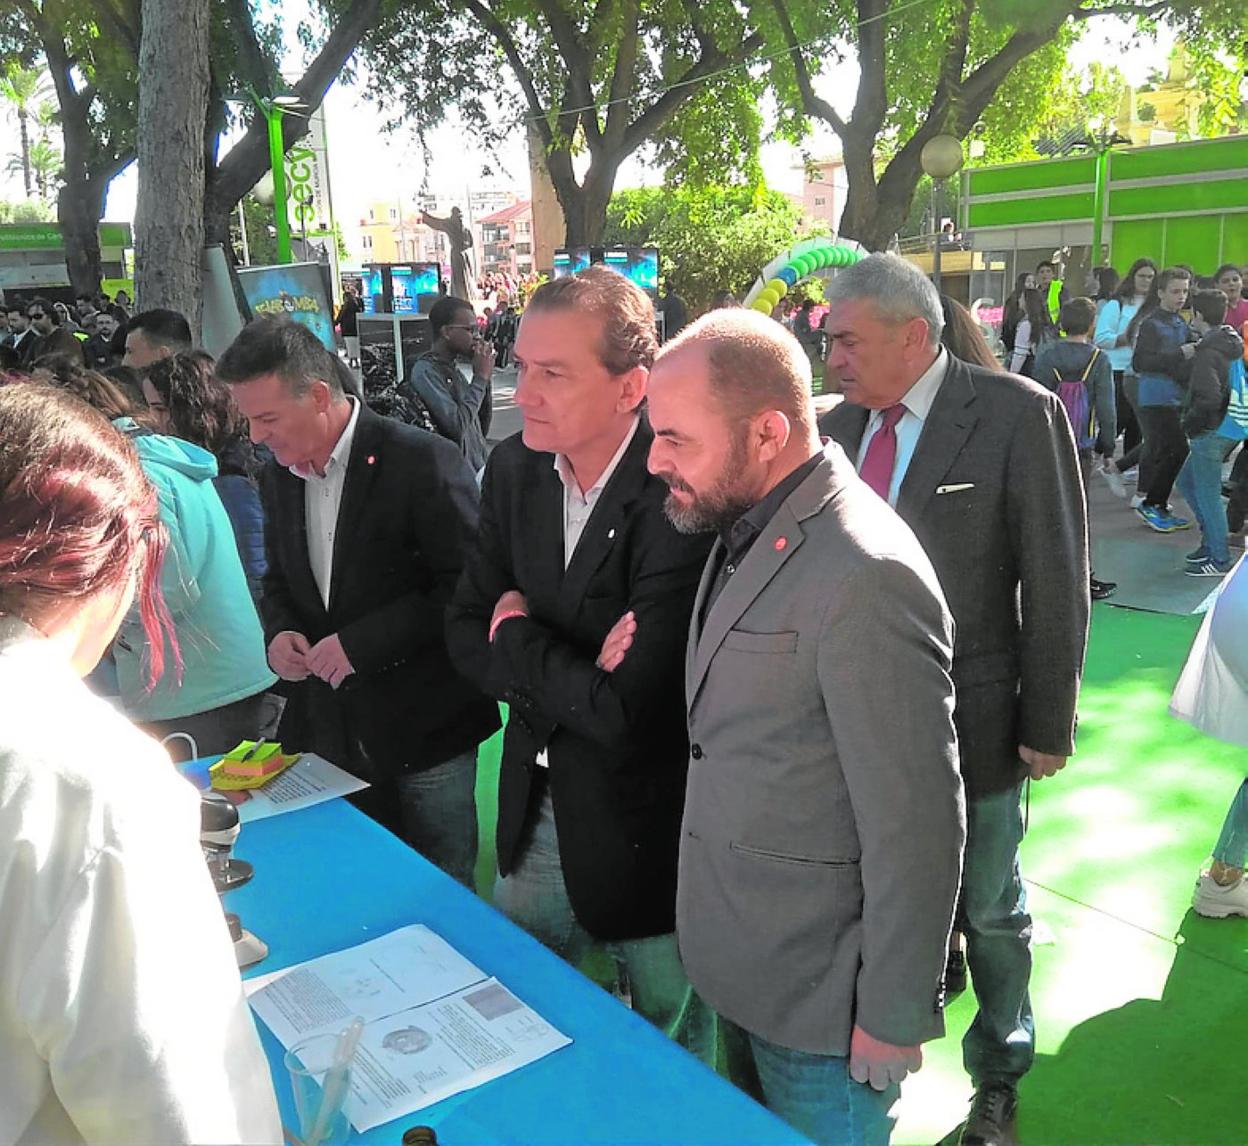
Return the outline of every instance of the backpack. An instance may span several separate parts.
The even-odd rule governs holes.
[[[1100,354],[1098,347],[1094,349],[1081,375],[1074,377],[1064,376],[1055,366],[1054,373],[1057,380],[1056,392],[1067,414],[1077,445],[1081,449],[1091,448],[1095,440],[1094,423],[1087,385],[1089,374]]]
[[[1228,376],[1229,384],[1229,401],[1226,417],[1216,433],[1236,441],[1248,440],[1248,372],[1242,357],[1231,362]]]

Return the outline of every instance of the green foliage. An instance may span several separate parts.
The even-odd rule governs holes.
[[[548,133],[552,173],[562,196],[570,190],[557,173],[555,159],[569,172],[568,156],[588,153],[592,171],[612,176],[620,161],[643,146],[668,170],[673,182],[707,185],[735,178],[754,185],[762,181],[758,157],[762,83],[729,65],[759,46],[745,43],[750,32],[746,10],[731,0],[652,0],[642,4],[573,2],[550,4],[511,0],[433,0],[425,4],[391,3],[362,46],[371,76],[369,92],[390,115],[389,127],[408,126],[422,138],[453,109],[459,122],[488,148],[498,145],[529,121]],[[699,61],[711,61],[709,78],[688,78]]]
[[[617,192],[608,204],[605,242],[658,246],[662,273],[670,288],[681,295],[695,311],[708,306],[717,292],[729,289],[740,296],[748,289],[764,265],[799,237],[800,211],[785,195],[758,186],[684,186],[673,188],[643,188]]]
[[[47,200],[54,197],[62,167],[62,159],[60,151],[45,139],[39,139],[30,145],[26,158],[19,153],[12,153],[9,158],[7,169],[10,174],[21,175],[28,162],[40,199]]]
[[[263,205],[251,195],[246,195],[241,202],[247,229],[247,247],[250,264],[258,267],[277,264],[277,249],[273,207]],[[235,250],[241,253],[242,247],[237,209],[231,216],[231,239]]]
[[[43,223],[55,221],[55,210],[51,205],[37,197],[16,202],[0,199],[0,224],[15,223]]]

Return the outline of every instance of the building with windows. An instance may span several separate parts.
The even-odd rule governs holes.
[[[480,274],[506,273],[516,277],[532,273],[535,268],[533,202],[525,200],[503,208],[478,220],[475,228],[478,251],[478,266]]]
[[[800,205],[804,226],[808,228],[815,223],[825,223],[833,235],[837,234],[844,209],[848,190],[847,177],[843,160],[840,154],[806,163],[802,168],[804,175],[802,197]]]

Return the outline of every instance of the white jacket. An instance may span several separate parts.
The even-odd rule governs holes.
[[[13,618],[0,616],[0,1146],[33,1143],[279,1143],[282,1133],[268,1066],[243,994],[228,932],[199,847],[199,799],[156,744],[87,690],[55,647]]]

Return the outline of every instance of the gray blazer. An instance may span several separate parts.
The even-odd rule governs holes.
[[[887,1042],[909,1046],[943,1034],[941,981],[960,874],[965,815],[953,723],[952,624],[933,570],[909,528],[860,480],[839,446],[829,444],[824,459],[775,514],[698,626],[720,545],[712,552],[695,605],[686,665],[691,755],[679,860],[677,927],[682,959],[697,992],[722,1015],[768,1040],[803,1052],[846,1055],[854,1025]]]
[[[1073,752],[1076,708],[1088,630],[1090,601],[1086,511],[1077,455],[1067,417],[1057,397],[1029,380],[979,368],[952,357],[900,489],[896,511],[913,530],[936,571],[957,626],[953,673],[957,689],[956,720],[967,796],[992,795],[1018,784],[1026,771],[1017,754],[1020,743],[1041,752],[1065,755]],[[870,412],[862,407],[843,402],[820,420],[821,429],[855,458]]]

